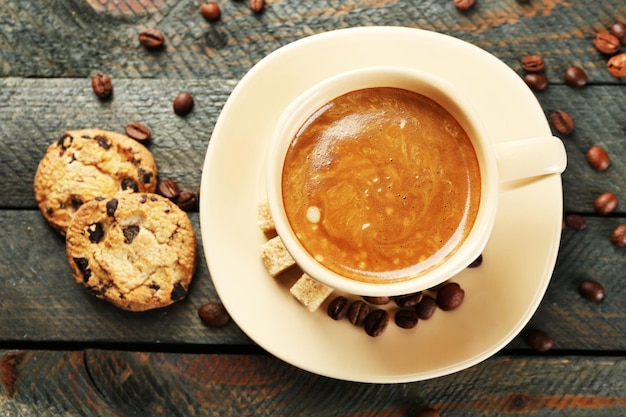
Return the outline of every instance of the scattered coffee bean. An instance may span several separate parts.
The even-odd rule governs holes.
[[[418,292],[414,293],[405,295],[392,297],[397,306],[403,308],[407,308],[412,307],[418,304],[421,300],[423,296],[422,292]]]
[[[335,320],[342,320],[347,314],[350,306],[350,302],[346,297],[342,296],[338,296],[329,303],[327,311],[328,316]]]
[[[582,280],[579,286],[579,291],[582,296],[586,299],[593,302],[599,302],[603,300],[605,295],[605,291],[603,286],[599,283],[595,281],[591,280]]]
[[[363,296],[362,298],[366,301],[371,304],[378,305],[384,305],[388,304],[391,300],[391,298],[386,296],[381,296],[377,297],[371,296]]]
[[[574,123],[573,119],[570,114],[563,110],[558,110],[553,112],[550,118],[553,126],[556,131],[561,134],[565,135],[569,135],[573,131],[574,127]]]
[[[586,154],[586,158],[590,166],[594,169],[598,171],[605,171],[610,165],[610,159],[605,149],[598,145],[594,145],[588,150]]]
[[[204,18],[209,21],[216,21],[220,19],[221,15],[221,11],[219,5],[213,1],[208,2],[203,2],[199,10]]]
[[[386,329],[388,325],[389,319],[389,315],[387,311],[382,309],[377,309],[370,312],[367,316],[364,321],[364,327],[365,331],[369,336],[373,337],[377,337],[383,334]]]
[[[445,311],[449,311],[453,310],[457,308],[462,304],[464,297],[464,291],[458,283],[451,282],[447,283],[440,288],[437,293],[437,303],[438,307]]]
[[[249,0],[249,7],[252,12],[256,13],[260,13],[264,9],[265,5],[265,1],[263,0]]]
[[[395,312],[394,320],[397,326],[406,329],[410,329],[415,327],[418,322],[418,318],[417,313],[413,310],[406,309],[402,309]]]
[[[176,114],[180,116],[185,116],[190,113],[194,106],[194,100],[192,95],[188,92],[181,92],[175,97],[173,104],[173,109]]]
[[[162,32],[156,29],[146,29],[139,33],[139,41],[141,45],[148,49],[157,50],[162,48],[164,44],[164,36]]]
[[[178,184],[174,180],[170,179],[163,179],[158,185],[158,190],[161,195],[169,199],[174,200],[179,195],[180,191]]]
[[[433,297],[429,295],[425,295],[422,299],[419,304],[415,306],[415,310],[417,315],[419,319],[426,320],[432,317],[435,312],[437,308],[437,302]]]
[[[617,37],[621,44],[626,44],[626,24],[622,22],[615,22],[610,28],[610,33]]]
[[[586,73],[581,67],[572,65],[565,70],[564,79],[565,83],[572,87],[580,88],[586,85],[588,81],[588,78]]]
[[[198,210],[198,202],[196,194],[192,191],[185,190],[180,192],[179,192],[178,196],[174,199],[174,203],[185,212],[193,212]]]
[[[476,268],[482,265],[483,259],[483,255],[481,254],[473,261],[468,266],[468,268]]]
[[[352,302],[348,311],[348,318],[351,324],[358,326],[362,326],[366,317],[369,314],[370,310],[369,306],[364,302],[360,300],[355,300],[357,301]]]
[[[532,54],[534,55],[529,55],[522,58],[521,63],[522,69],[527,72],[533,73],[543,71],[545,64],[541,55]]]
[[[600,52],[607,55],[611,55],[615,53],[619,50],[620,46],[620,40],[616,36],[611,34],[606,31],[601,31],[596,34],[594,38],[593,43],[596,49]]]
[[[553,347],[553,341],[550,335],[543,331],[536,329],[531,329],[525,333],[525,338],[530,347],[539,352],[545,352],[549,350]]]
[[[214,302],[210,302],[203,305],[198,309],[198,315],[201,320],[206,324],[211,327],[215,327],[216,328],[225,326],[230,320],[230,316],[223,304]]]
[[[127,136],[137,141],[142,142],[148,141],[151,137],[151,132],[149,128],[145,125],[141,123],[137,122],[133,122],[125,125],[125,132]]]
[[[104,100],[110,98],[113,90],[112,85],[111,78],[105,74],[99,73],[92,76],[91,83],[92,89],[95,95],[99,98]]]
[[[529,73],[524,76],[524,81],[532,90],[537,91],[541,91],[545,90],[548,86],[548,81],[547,77],[542,74],[538,73]]]
[[[617,247],[621,247],[626,246],[626,224],[619,224],[612,232],[610,238],[611,243],[615,246]]]
[[[585,230],[587,226],[586,221],[586,220],[582,215],[574,214],[570,214],[566,216],[565,217],[565,224],[570,228],[578,231]]]
[[[626,53],[620,53],[622,54],[615,55],[608,60],[607,64],[607,68],[610,74],[615,77],[626,77]]]
[[[440,417],[440,413],[435,408],[429,407],[423,406],[425,407],[420,407],[417,411],[415,415],[415,417]],[[521,4],[522,3],[526,1],[518,0]]]
[[[598,214],[602,215],[606,215],[610,213],[617,207],[618,201],[617,197],[614,193],[610,192],[605,192],[596,198],[594,204],[594,208]]]
[[[454,4],[457,9],[463,11],[467,10],[474,6],[475,2],[475,0],[454,0]]]

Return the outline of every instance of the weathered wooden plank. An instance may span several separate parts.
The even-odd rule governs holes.
[[[251,342],[234,323],[220,329],[211,329],[202,324],[195,313],[204,302],[220,300],[211,280],[201,249],[194,283],[187,300],[170,308],[144,313],[131,313],[122,311],[103,301],[95,299],[71,279],[71,272],[65,258],[64,241],[49,227],[37,211],[0,211],[0,228],[5,234],[0,251],[0,343],[60,342],[91,344],[108,343],[142,344],[158,349],[160,345],[180,344],[180,349],[194,349],[198,345],[206,345],[209,351],[217,349],[219,344],[251,346]],[[613,227],[626,219],[613,217],[609,218],[588,218],[588,228],[584,231],[565,230],[553,278],[546,295],[529,326],[543,329],[551,334],[555,343],[554,350],[622,350],[626,349],[626,340],[621,336],[626,334],[626,289],[623,284],[623,273],[626,269],[626,251],[613,247],[608,238]],[[601,283],[606,289],[606,299],[597,305],[584,299],[578,294],[579,281],[590,278]],[[529,349],[522,337],[518,337],[508,347],[519,349]],[[192,213],[191,217],[197,234],[199,230],[197,213]]]
[[[152,129],[154,138],[148,145],[155,156],[160,172],[160,178],[174,178],[181,186],[195,190],[200,184],[201,170],[211,133],[221,110],[235,84],[233,80],[146,80],[128,79],[114,80],[114,99],[103,104],[93,95],[89,79],[61,79],[39,80],[9,78],[0,80],[0,117],[6,121],[0,128],[0,183],[1,207],[34,209],[36,205],[32,189],[32,181],[38,164],[48,145],[54,141],[66,130],[97,126],[106,129],[123,132],[124,126],[131,121],[142,121]],[[569,165],[563,176],[565,211],[593,214],[593,201],[601,192],[613,191],[621,201],[626,201],[626,167],[624,163],[626,130],[621,103],[626,102],[626,86],[589,86],[580,90],[560,85],[554,85],[536,95],[548,118],[557,109],[568,111],[575,120],[575,132],[563,138],[568,152]],[[587,163],[585,154],[589,147],[597,144],[605,147],[612,159],[612,166],[605,172],[594,171]],[[173,114],[172,102],[177,93],[186,89],[194,95],[196,104],[192,113],[184,119]],[[623,215],[626,211],[626,204],[620,204],[615,212]]]
[[[14,372],[15,381],[0,388],[0,413],[7,416],[63,415],[74,416],[109,415],[194,416],[330,416],[414,416],[421,406],[436,407],[444,416],[517,416],[522,415],[563,416],[620,416],[626,408],[626,359],[610,357],[496,357],[459,373],[423,382],[387,385],[353,383],[320,377],[295,368],[267,355],[195,355],[88,350],[83,352],[53,352],[49,351],[1,352],[4,356],[20,358],[14,366],[2,368],[2,377],[8,372]]]
[[[552,0],[539,0],[530,2],[478,1],[475,7],[465,13],[457,10],[451,1],[430,1],[406,2],[394,0],[378,1],[345,0],[296,2],[269,0],[263,14],[251,13],[245,1],[221,1],[222,20],[211,24],[203,19],[195,1],[92,1],[73,0],[58,2],[46,0],[23,2],[12,0],[0,4],[0,75],[24,77],[85,77],[96,71],[109,72],[117,78],[149,78],[153,77],[184,78],[215,77],[237,79],[264,56],[287,43],[309,35],[335,29],[367,25],[387,25],[417,27],[453,35],[482,47],[518,69],[520,57],[531,52],[546,55],[550,81],[561,82],[564,69],[572,64],[582,65],[595,83],[619,83],[605,69],[606,58],[593,49],[592,40],[596,32],[619,20],[626,21],[626,7],[621,0],[604,1],[591,7],[586,2],[563,2]],[[155,53],[144,50],[137,41],[138,32],[147,27],[156,27],[166,35],[165,50]]]

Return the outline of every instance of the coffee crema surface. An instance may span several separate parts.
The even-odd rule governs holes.
[[[300,243],[316,260],[330,270],[354,280],[369,282],[385,282],[409,279],[439,263],[455,250],[468,234],[475,220],[480,200],[480,170],[478,160],[470,139],[462,127],[448,111],[432,100],[415,92],[393,87],[377,87],[353,91],[331,100],[308,118],[293,138],[286,154],[282,177],[283,200],[288,220]]]

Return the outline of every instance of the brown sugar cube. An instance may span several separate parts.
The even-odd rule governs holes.
[[[303,305],[311,312],[315,312],[324,301],[333,291],[333,289],[315,280],[306,274],[303,274],[290,289],[290,293]]]
[[[263,243],[261,250],[261,258],[264,265],[268,272],[272,277],[276,277],[282,272],[295,265],[295,261],[285,247],[279,236],[277,236]]]
[[[265,233],[273,232],[275,230],[275,226],[271,215],[267,201],[263,201],[258,204],[258,208],[257,221],[259,228]]]

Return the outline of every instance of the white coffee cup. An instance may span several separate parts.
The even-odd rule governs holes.
[[[345,72],[324,80],[298,96],[284,111],[280,118],[269,146],[267,158],[266,185],[268,204],[279,236],[300,268],[313,278],[335,289],[356,295],[373,296],[391,296],[407,294],[431,288],[450,279],[467,267],[482,253],[488,241],[496,218],[499,196],[505,184],[509,187],[519,186],[521,180],[530,180],[545,175],[560,174],[566,168],[566,154],[562,141],[556,137],[542,137],[498,143],[491,138],[481,122],[479,115],[451,83],[435,75],[411,68],[384,66],[376,66]],[[287,217],[283,201],[282,177],[286,153],[296,133],[310,116],[331,100],[349,92],[374,87],[392,87],[413,91],[431,99],[446,109],[459,123],[471,139],[480,166],[480,203],[473,226],[461,244],[441,260],[414,274],[400,279],[368,281],[351,278],[330,270],[307,251],[294,232]]]

